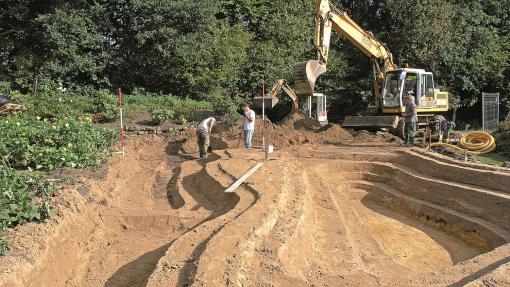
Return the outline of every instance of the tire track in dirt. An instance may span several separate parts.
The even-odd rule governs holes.
[[[304,207],[307,203],[307,195],[299,181],[294,179],[301,177],[301,168],[295,162],[287,162],[277,175],[282,178],[279,183],[272,182],[281,186],[276,193],[269,193],[273,198],[273,204],[269,207],[262,207],[266,212],[264,220],[258,224],[254,231],[249,234],[247,239],[241,244],[240,249],[241,256],[237,262],[240,267],[237,271],[237,285],[249,286],[260,285],[275,285],[275,282],[289,281],[285,274],[290,274],[297,278],[305,278],[300,272],[299,266],[307,262],[302,262],[306,257],[298,258],[292,253],[294,245],[300,244],[294,240],[302,237],[300,233],[305,216]],[[307,253],[307,249],[302,249],[302,255]]]
[[[210,216],[206,218],[191,228],[185,233],[170,244],[165,256],[161,258],[157,268],[149,281],[147,286],[186,286],[190,285],[194,282],[197,275],[197,265],[203,254],[207,249],[209,243],[224,227],[238,218],[258,201],[258,193],[243,187],[237,189],[237,193],[227,194],[223,193],[225,186],[209,175],[215,170],[217,175],[221,172],[214,161],[212,161],[199,169],[199,171],[189,175],[179,175],[184,177],[183,181],[177,182],[180,196],[189,197],[184,194],[189,193],[201,193],[205,195],[213,212]],[[228,204],[225,204],[225,198],[230,198]],[[191,165],[195,163],[187,163],[187,165]],[[188,185],[184,184],[187,179]]]

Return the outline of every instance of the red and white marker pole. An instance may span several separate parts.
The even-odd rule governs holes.
[[[122,155],[125,156],[125,151],[124,134],[123,115],[123,94],[121,88],[118,88],[117,92],[119,97],[119,105],[120,117],[121,141],[122,151]]]

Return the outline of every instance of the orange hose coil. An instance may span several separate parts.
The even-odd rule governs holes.
[[[481,154],[490,153],[496,149],[496,145],[495,140],[493,136],[485,132],[472,132],[467,134],[463,135],[459,142],[459,146],[457,146],[445,143],[435,143],[431,145],[431,147],[444,146],[453,148],[459,150],[466,150],[473,154],[477,154],[477,155]]]

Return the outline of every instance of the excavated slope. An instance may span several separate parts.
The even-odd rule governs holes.
[[[10,256],[0,258],[0,286],[449,286],[502,286],[509,283],[510,223],[510,172],[503,170],[486,170],[473,165],[464,166],[407,149],[381,144],[349,146],[302,145],[272,154],[260,169],[233,193],[227,194],[222,191],[263,158],[259,150],[240,149],[216,151],[207,160],[184,160],[166,153],[171,148],[166,139],[151,136],[129,138],[128,155],[110,160],[102,178],[82,177],[72,186],[59,191],[55,200],[56,216],[47,223],[21,226],[8,234],[15,248]]]

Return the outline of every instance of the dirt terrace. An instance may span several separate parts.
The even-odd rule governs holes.
[[[187,160],[166,153],[174,147],[166,139],[154,136],[129,138],[128,157],[112,159],[104,170],[103,178],[81,178],[71,187],[61,190],[55,200],[57,215],[46,225],[29,224],[18,228],[8,235],[16,248],[11,255],[0,259],[0,286],[465,286],[504,286],[510,282],[510,172],[486,170],[429,157],[419,152],[384,144],[333,146],[313,144],[291,147],[273,154],[269,161],[232,194],[223,193],[224,189],[263,158],[258,150],[231,149],[217,151],[206,160]]]

